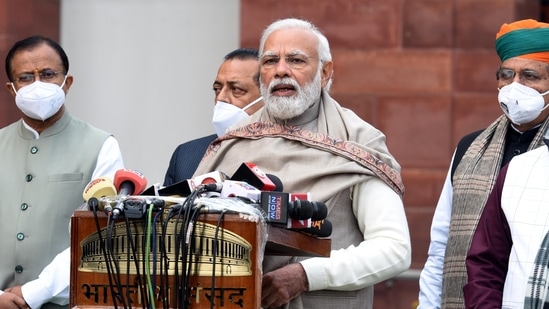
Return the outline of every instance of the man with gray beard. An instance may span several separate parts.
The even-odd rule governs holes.
[[[280,178],[286,192],[310,192],[313,200],[324,202],[328,207],[328,219],[333,225],[331,255],[327,257],[266,256],[263,262],[262,308],[373,308],[373,286],[406,270],[411,263],[411,244],[402,199],[404,190],[400,174],[400,166],[389,152],[385,143],[385,136],[350,110],[342,107],[328,95],[333,72],[333,64],[327,39],[316,27],[307,21],[296,19],[283,19],[273,23],[264,31],[260,43],[260,87],[265,106],[248,119],[240,123],[211,145],[195,174],[199,175],[216,170],[228,172],[235,171],[242,162],[253,162],[264,171]]]

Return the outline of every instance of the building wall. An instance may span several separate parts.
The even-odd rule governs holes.
[[[0,2],[0,56],[3,64],[6,55],[13,43],[24,37],[39,33],[57,40],[59,40],[60,15],[59,6],[59,0],[23,0],[13,1],[5,0]],[[20,113],[15,104],[14,100],[8,92],[3,87],[8,80],[6,75],[2,72],[0,80],[2,87],[0,90],[0,128],[20,118]]]
[[[139,170],[147,177],[149,184],[162,183],[171,155],[177,146],[186,141],[214,133],[211,122],[214,103],[213,83],[224,55],[238,47],[239,43],[239,0],[215,0],[193,1],[169,0],[63,0],[61,4],[61,42],[74,63],[72,72],[76,77],[66,103],[70,111],[78,117],[114,134],[120,143],[126,167]]]

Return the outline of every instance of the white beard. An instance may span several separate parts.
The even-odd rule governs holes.
[[[321,82],[321,70],[320,68],[311,82],[302,87],[294,79],[287,77],[286,78],[273,80],[267,88],[263,83],[260,84],[260,88],[266,108],[269,114],[277,119],[285,120],[294,118],[302,114],[318,100],[322,89]],[[272,95],[272,89],[276,86],[281,84],[292,85],[296,91],[296,94],[292,96],[276,96]]]

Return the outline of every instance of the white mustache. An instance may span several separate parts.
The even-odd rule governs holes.
[[[272,81],[268,88],[268,92],[271,93],[273,92],[273,88],[280,85],[289,85],[293,87],[294,87],[295,90],[300,91],[301,89],[300,85],[297,82],[297,81],[291,78],[287,77],[283,78]]]

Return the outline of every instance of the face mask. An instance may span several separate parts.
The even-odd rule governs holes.
[[[250,116],[244,111],[263,99],[260,96],[259,98],[250,103],[242,109],[232,104],[220,101],[217,101],[214,107],[214,111],[212,123],[217,134],[219,136],[223,135],[229,127]]]
[[[520,125],[530,122],[537,118],[546,107],[543,96],[549,93],[548,91],[541,93],[534,89],[515,82],[514,82],[499,89],[498,100],[503,111],[512,123]]]
[[[61,86],[51,83],[47,83],[39,81],[38,80],[31,84],[23,87],[16,91],[12,82],[11,86],[17,94],[15,99],[17,107],[27,116],[31,118],[44,121],[45,120],[57,113],[65,101],[65,93],[62,88],[66,80],[66,76]]]

